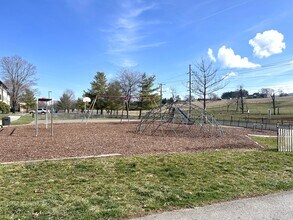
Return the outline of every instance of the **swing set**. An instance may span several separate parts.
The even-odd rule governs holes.
[[[94,100],[91,104],[89,108],[90,112],[87,118],[86,119],[86,125],[88,121],[91,117],[92,117],[95,105],[98,99],[117,99],[122,101],[122,111],[120,121],[121,123],[124,118],[124,112],[126,109],[127,115],[127,119],[129,123],[129,102],[130,98],[136,98],[138,99],[142,97],[140,96],[120,96],[102,95],[97,95]],[[153,103],[153,104],[157,105],[157,104],[155,100],[153,97],[144,97],[144,100],[150,99]],[[85,110],[86,112],[86,109]]]
[[[38,112],[39,102],[46,102],[46,106],[48,106],[47,103],[50,102],[51,102],[51,112],[50,110],[51,116],[51,135],[53,138],[53,110],[52,99],[50,98],[38,98],[36,103],[35,118],[35,136],[37,137],[39,133],[39,129],[38,116]],[[45,111],[46,117],[45,125],[47,130],[48,128],[48,110],[46,107],[46,113]]]

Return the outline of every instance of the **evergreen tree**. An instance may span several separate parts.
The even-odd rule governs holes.
[[[20,98],[20,102],[24,102],[25,104],[26,105],[22,106],[28,110],[31,109],[35,109],[36,107],[36,99],[35,95],[33,91],[27,88],[26,88],[24,92],[21,96]]]
[[[107,89],[107,81],[105,73],[101,72],[97,72],[95,76],[94,75],[94,79],[91,83],[91,88],[87,90],[89,91],[84,92],[84,96],[90,97],[93,102],[97,97],[95,107],[97,110],[101,109],[101,114],[103,114],[103,111],[105,107],[105,101],[103,97],[106,93]]]
[[[80,109],[82,113],[85,109],[85,104],[81,98],[78,98],[76,101],[76,107],[79,111]]]
[[[139,111],[139,118],[141,118],[141,116],[142,110],[146,110],[150,109],[154,107],[154,103],[159,102],[159,96],[156,94],[152,94],[159,88],[153,88],[155,79],[155,75],[149,76],[148,77],[146,73],[143,73],[141,77],[141,80],[139,86],[140,87],[138,107]]]
[[[114,111],[118,112],[118,110],[123,108],[123,100],[121,96],[122,96],[122,91],[121,93],[120,85],[118,81],[114,81],[114,82],[109,83],[107,87],[106,95],[107,99],[106,104],[106,109],[110,111],[111,116],[112,114],[113,109]]]

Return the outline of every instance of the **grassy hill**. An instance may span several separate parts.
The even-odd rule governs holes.
[[[276,97],[276,115],[273,115],[273,107],[271,98],[246,99],[245,100],[245,109],[244,114],[242,114],[240,108],[236,111],[237,107],[236,100],[226,100],[212,101],[208,102],[207,107],[208,112],[212,113],[219,119],[225,119],[233,117],[239,119],[243,119],[247,118],[259,120],[267,120],[279,122],[283,121],[286,122],[293,121],[293,97],[289,97]],[[271,109],[271,116],[269,118],[268,109]],[[197,102],[196,105],[202,106],[202,103]],[[249,114],[248,112],[249,109]]]

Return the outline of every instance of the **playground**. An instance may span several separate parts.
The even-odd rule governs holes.
[[[54,124],[54,135],[52,138],[49,127],[47,130],[44,124],[39,124],[39,134],[35,137],[35,126],[31,125],[23,126],[14,126],[1,128],[0,135],[0,162],[26,161],[33,160],[56,159],[71,157],[80,157],[95,156],[109,154],[133,155],[142,154],[154,154],[180,152],[191,152],[224,149],[251,149],[262,148],[257,144],[245,135],[254,133],[261,134],[265,132],[249,130],[241,128],[223,128],[223,135],[219,136],[205,137],[194,137],[178,136],[174,135],[170,136],[156,136],[147,135],[135,132],[137,127],[138,122],[123,122],[117,121],[116,123],[112,122],[104,123],[58,123]]]

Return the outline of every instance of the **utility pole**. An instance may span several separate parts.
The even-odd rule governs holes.
[[[189,74],[188,72],[189,76],[189,80],[188,85],[189,83],[189,90],[188,88],[189,94],[189,111],[188,113],[190,118],[191,114],[191,104],[192,100],[190,99],[192,99],[192,95],[191,94],[192,90],[191,86],[192,86],[191,78],[192,74],[191,64],[189,64]]]
[[[48,127],[48,106],[49,108],[47,101],[46,104],[46,111],[45,122],[45,126],[47,130]],[[50,93],[53,91],[48,91],[48,99],[50,99]]]
[[[162,94],[163,90],[162,91],[163,84],[161,83],[159,84],[160,94],[160,118],[162,121],[162,98],[163,92]]]

